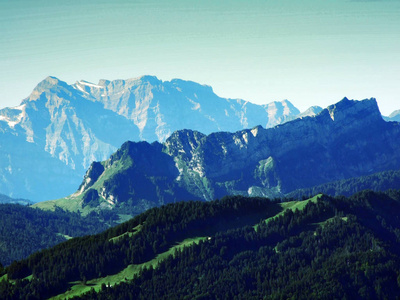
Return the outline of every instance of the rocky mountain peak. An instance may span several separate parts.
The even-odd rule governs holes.
[[[369,121],[383,120],[378,107],[376,99],[372,98],[359,101],[355,100],[350,100],[346,97],[334,105],[328,106],[326,110],[329,114],[331,119],[334,121],[342,122],[346,119],[359,120],[371,120]]]
[[[288,100],[286,99],[280,102],[284,105],[283,106],[287,109],[288,113],[289,111],[292,112],[297,111],[295,112],[300,113],[300,111],[298,111],[298,109]]]
[[[105,86],[109,84],[110,84],[111,81],[104,79],[100,79],[98,83],[99,86]]]
[[[61,92],[59,91],[64,91],[64,92],[70,89],[69,85],[65,82],[60,80],[57,78],[53,76],[48,76],[35,87],[31,94],[22,104],[23,104],[30,101],[36,101],[39,97],[40,99],[41,94],[45,92],[49,93],[53,93],[55,94]]]
[[[300,188],[310,187],[327,182],[366,175],[385,170],[398,169],[400,165],[400,155],[398,151],[400,136],[400,128],[396,122],[384,122],[380,116],[375,99],[357,101],[345,99],[329,107],[316,116],[299,119],[268,129],[259,126],[231,133],[227,132],[216,132],[206,135],[196,131],[188,130],[175,131],[164,143],[127,142],[106,162],[90,168],[83,184],[90,190],[81,190],[85,197],[91,199],[90,188],[96,189],[97,200],[109,203],[112,207],[128,201],[137,210],[182,200],[195,199],[209,200],[222,197],[229,194],[236,195],[277,197]],[[79,198],[69,200],[79,204]],[[105,174],[99,177],[101,171]]]
[[[323,109],[322,107],[318,106],[312,106],[297,116],[300,117],[298,118],[309,116],[315,116],[319,114]]]
[[[38,84],[36,88],[45,87],[49,88],[50,87],[57,85],[61,82],[57,77],[53,76],[48,76]]]
[[[190,158],[194,149],[195,149],[201,144],[201,140],[207,136],[197,131],[187,130],[180,130],[175,132],[165,141],[164,146],[165,150],[164,151],[173,156],[184,155]]]
[[[145,83],[145,82],[150,84],[155,85],[162,83],[162,81],[155,76],[151,75],[144,75],[139,77],[138,76],[138,81],[139,79],[141,83]]]
[[[396,110],[390,114],[389,117],[392,118],[400,115],[400,110]]]
[[[180,79],[173,79],[169,82],[166,82],[167,84],[172,86],[180,91],[191,92],[199,93],[199,91],[201,91],[207,93],[214,94],[212,87],[208,85],[204,85],[191,81],[187,81]]]
[[[0,191],[20,197],[29,198],[35,201],[61,197],[58,185],[64,185],[66,190],[75,190],[88,166],[94,161],[105,160],[127,140],[135,141],[166,142],[162,147],[165,154],[176,156],[186,162],[192,161],[193,175],[202,168],[195,169],[202,162],[201,151],[195,152],[204,141],[204,137],[214,132],[238,132],[250,128],[254,129],[234,135],[231,139],[229,134],[212,135],[208,140],[217,145],[222,141],[225,146],[221,151],[226,156],[237,147],[247,149],[241,160],[246,161],[258,144],[252,142],[255,138],[259,139],[269,135],[258,124],[268,129],[299,117],[299,111],[287,100],[259,105],[239,99],[228,99],[220,97],[214,93],[211,87],[190,81],[178,79],[163,81],[154,76],[145,76],[123,80],[100,80],[97,84],[82,80],[70,85],[55,77],[49,76],[39,83],[30,96],[18,107],[0,110],[0,132],[3,143],[0,156],[11,158],[0,161],[0,177],[7,178],[0,185]],[[304,122],[298,122],[284,127],[286,131],[272,143],[260,144],[262,148],[273,147],[274,142],[286,150],[292,149],[287,135],[294,136],[305,143],[316,143],[312,138],[312,123],[317,122],[325,127],[315,126],[320,130],[333,127],[339,132],[339,128],[345,126],[350,131],[380,117],[375,99],[365,100],[360,103],[343,98],[343,101],[324,110],[327,118],[314,118]],[[24,149],[31,148],[29,157],[39,157],[43,160],[40,165],[48,165],[50,160],[55,167],[43,168],[40,178],[33,181],[31,172],[37,172],[37,168],[27,168],[29,158]],[[75,179],[66,185],[64,178],[56,184],[51,192],[46,192],[43,187],[48,186],[49,178],[55,178],[54,182],[60,178],[55,172],[62,174],[70,174]],[[214,154],[214,147],[204,147],[209,152]],[[149,145],[143,144],[134,149],[140,149]],[[331,122],[343,119],[349,122]],[[184,128],[193,130],[175,132]],[[291,131],[295,126],[297,131]]]

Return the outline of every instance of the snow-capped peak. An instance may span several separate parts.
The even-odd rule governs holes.
[[[25,114],[25,110],[26,104],[22,104],[20,105],[15,107],[9,108],[4,109],[0,111],[0,121],[3,121],[7,123],[10,128],[14,128],[16,124],[20,123]]]

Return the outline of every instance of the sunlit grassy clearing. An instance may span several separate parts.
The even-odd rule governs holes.
[[[188,247],[196,243],[197,244],[202,240],[206,240],[208,237],[196,237],[186,239],[172,247],[167,251],[159,254],[153,259],[145,263],[136,265],[132,264],[128,266],[120,272],[116,274],[108,276],[87,281],[85,286],[81,281],[72,282],[73,285],[70,290],[65,293],[52,298],[53,299],[66,299],[75,296],[80,295],[94,288],[95,291],[99,291],[101,289],[101,285],[104,284],[113,286],[114,285],[125,281],[130,280],[144,268],[147,268],[151,266],[155,268],[165,259],[169,256],[174,254],[175,251],[184,247]]]
[[[323,195],[319,194],[309,199],[298,201],[294,201],[279,203],[282,209],[282,211],[275,215],[264,220],[267,224],[274,219],[282,215],[288,210],[290,209],[294,212],[296,209],[300,211],[304,209],[306,205],[310,202],[317,203],[318,199]],[[257,231],[259,225],[257,224],[252,227]]]

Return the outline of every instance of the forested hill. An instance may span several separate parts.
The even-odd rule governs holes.
[[[318,112],[318,108],[302,113],[287,100],[263,105],[258,105],[239,99],[227,99],[217,96],[210,87],[193,82],[181,80],[163,81],[151,76],[144,76],[137,78],[110,81],[102,79],[97,85],[82,80],[71,85],[54,77],[48,77],[38,84],[29,96],[19,106],[0,109],[0,138],[2,142],[0,156],[7,159],[0,160],[0,193],[31,199],[35,202],[59,198],[74,192],[87,168],[94,161],[105,160],[127,140],[138,141],[163,141],[176,130],[187,129],[198,130],[206,134],[217,131],[235,131],[260,125],[268,128],[305,115],[313,115]]]
[[[311,188],[301,189],[296,190],[286,195],[288,198],[296,198],[309,197],[316,194],[321,193],[333,196],[343,195],[348,196],[355,194],[357,192],[368,189],[375,191],[385,191],[391,189],[400,189],[400,170],[389,170],[391,171],[386,171],[375,173],[371,175],[335,181],[315,186]]]
[[[151,209],[131,220],[97,235],[74,239],[35,254],[24,260],[13,264],[4,270],[9,280],[0,281],[0,298],[44,298],[57,295],[61,299],[75,295],[85,299],[184,299],[260,299],[266,296],[272,298],[315,299],[396,298],[400,297],[400,190],[391,190],[385,193],[365,191],[349,197],[330,197],[321,195],[304,201],[274,202],[264,198],[226,197],[221,200],[208,202],[182,202]]]
[[[69,238],[98,233],[103,231],[114,223],[110,220],[105,220],[106,214],[100,215],[93,213],[90,216],[82,217],[77,213],[66,212],[58,209],[53,212],[40,210],[17,204],[0,204],[0,264],[6,266],[10,264],[15,260],[20,260],[39,250],[53,246],[62,242]]]

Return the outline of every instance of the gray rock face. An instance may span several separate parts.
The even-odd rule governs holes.
[[[388,117],[384,117],[385,120],[388,121],[393,121],[400,122],[400,110],[395,110],[395,111],[391,113]]]
[[[25,198],[38,201],[62,197],[75,190],[86,170],[92,162],[104,160],[127,140],[138,141],[142,140],[164,142],[174,131],[186,128],[200,131],[206,134],[216,131],[235,131],[259,125],[268,127],[287,121],[300,112],[288,101],[276,102],[264,106],[256,105],[246,101],[221,98],[214,94],[211,87],[176,79],[169,82],[164,82],[150,75],[134,79],[109,81],[101,80],[97,85],[82,80],[70,85],[54,77],[49,77],[42,81],[26,99],[17,107],[0,110],[0,134],[1,138],[0,153],[0,192],[9,196]]]
[[[313,106],[311,107],[305,111],[296,116],[296,118],[300,118],[310,116],[315,116],[320,113],[323,109],[322,107],[317,106]]]
[[[96,199],[100,202],[107,201],[112,207],[125,202],[134,207],[145,200],[148,207],[180,200],[196,199],[211,200],[229,194],[237,194],[255,196],[281,196],[299,188],[311,187],[323,183],[370,174],[381,171],[400,168],[400,124],[396,122],[386,122],[382,119],[375,99],[357,101],[345,99],[329,107],[313,117],[305,117],[268,129],[259,126],[233,133],[221,132],[205,135],[196,131],[186,130],[174,132],[163,144],[157,143],[152,144],[127,142],[107,161],[101,164],[105,167],[102,174],[85,180],[92,182],[98,180],[94,185],[99,195],[104,194],[108,197]],[[70,197],[68,201],[80,201],[79,198]],[[82,189],[80,195],[87,193],[88,189]]]
[[[218,97],[209,86],[201,85],[193,82],[176,79],[169,82],[164,82],[152,76],[145,76],[135,79],[108,81],[102,80],[96,85],[80,81],[73,86],[84,93],[84,97],[91,98],[103,104],[104,108],[108,109],[132,121],[140,129],[140,140],[164,142],[174,131],[182,129],[191,129],[200,131],[206,134],[218,131],[235,131],[259,125],[268,128],[284,122],[300,113],[289,101],[275,102],[265,105],[256,105],[240,99],[226,99]]]

